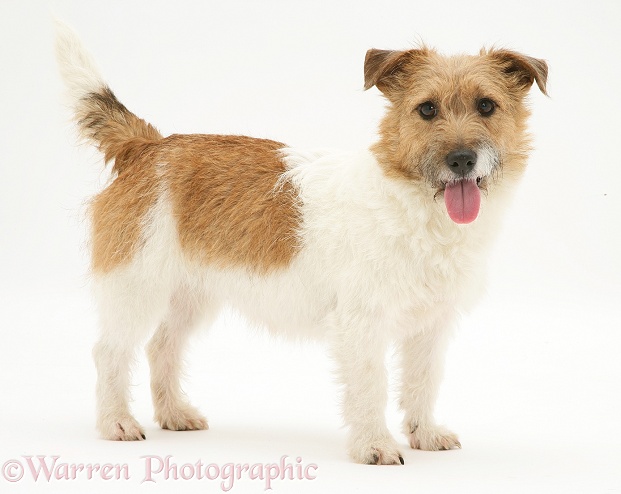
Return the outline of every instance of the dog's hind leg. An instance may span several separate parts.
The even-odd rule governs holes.
[[[193,330],[201,321],[212,322],[217,313],[214,307],[202,295],[202,290],[184,288],[179,290],[173,295],[168,313],[147,346],[147,351],[151,372],[151,388],[156,420],[164,429],[177,430],[202,430],[208,428],[207,420],[188,401],[180,386],[183,351]]]
[[[96,391],[97,411],[97,426],[103,438],[114,440],[138,440],[145,439],[144,431],[132,415],[129,409],[131,368],[134,360],[136,348],[144,341],[150,331],[163,317],[168,308],[170,297],[167,285],[161,280],[147,279],[137,275],[136,267],[131,265],[118,268],[110,273],[96,276],[95,283],[95,295],[99,310],[101,330],[100,337],[93,350],[93,354],[98,374]]]

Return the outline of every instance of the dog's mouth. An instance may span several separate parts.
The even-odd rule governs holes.
[[[464,178],[445,183],[443,191],[445,204],[449,216],[456,224],[467,224],[472,222],[478,217],[481,201],[481,192],[480,188],[482,180],[482,176],[475,179]]]
[[[463,156],[458,153],[452,160],[448,157],[440,159],[437,157],[445,155],[436,151],[429,152],[421,162],[421,168],[426,175],[429,184],[436,190],[434,198],[443,195],[447,214],[455,224],[468,224],[474,222],[479,215],[481,206],[481,194],[487,192],[488,186],[496,180],[501,173],[502,167],[501,153],[494,146],[482,143],[472,148],[477,152],[466,153],[467,149],[462,151]],[[469,158],[467,162],[463,162],[465,158]]]

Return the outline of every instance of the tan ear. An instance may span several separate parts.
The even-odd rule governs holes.
[[[548,71],[548,67],[545,61],[524,55],[508,50],[494,50],[489,54],[500,63],[505,73],[513,77],[517,85],[527,89],[535,82],[543,94],[547,95],[546,87]]]
[[[376,85],[381,92],[386,93],[393,89],[397,88],[399,84],[399,76],[405,64],[409,59],[409,53],[415,50],[401,51],[371,49],[366,52],[364,67],[364,74],[365,80],[364,89],[366,90]]]

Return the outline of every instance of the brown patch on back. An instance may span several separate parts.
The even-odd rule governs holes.
[[[134,137],[118,147],[115,165],[120,172],[115,181],[92,201],[92,267],[95,272],[106,272],[131,260],[144,243],[143,232],[147,213],[155,204],[161,191],[165,191],[171,203],[182,249],[189,258],[204,265],[223,267],[244,267],[261,274],[285,266],[292,260],[299,248],[297,236],[300,220],[296,194],[289,182],[280,182],[285,166],[277,151],[285,146],[278,142],[241,136],[195,135],[174,135],[156,142]]]
[[[177,225],[181,247],[190,258],[204,264],[245,267],[258,272],[265,272],[288,264],[298,250],[297,233],[300,219],[292,186],[289,182],[278,183],[286,168],[277,151],[285,146],[278,142],[239,136],[193,135],[174,135],[164,139],[155,128],[129,111],[117,99],[109,88],[105,87],[98,92],[91,93],[81,100],[76,116],[82,135],[95,142],[108,161],[114,159],[113,172],[118,175],[109,187],[94,198],[91,204],[92,228],[92,270],[103,274],[131,260],[144,242],[143,233],[148,212],[155,205],[161,191],[168,191]],[[160,174],[155,167],[162,165]]]
[[[297,234],[301,220],[295,192],[289,182],[278,183],[286,167],[277,151],[285,146],[278,142],[241,136],[197,135],[174,135],[162,141],[166,186],[172,203],[182,248],[190,258],[203,264],[221,267],[243,267],[262,273],[288,265],[298,250]]]

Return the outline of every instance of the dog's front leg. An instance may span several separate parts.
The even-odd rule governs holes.
[[[415,449],[430,450],[447,450],[461,447],[457,435],[435,423],[433,411],[443,373],[443,364],[447,343],[450,324],[443,320],[441,324],[434,324],[413,335],[408,336],[401,342],[400,351],[402,374],[401,399],[400,404],[405,413],[403,428],[404,432],[409,439],[410,446]]]
[[[387,379],[385,365],[386,342],[378,330],[376,322],[370,317],[358,314],[341,315],[334,315],[331,327],[331,346],[338,368],[339,380],[343,387],[343,396],[342,403],[344,420],[349,429],[349,454],[356,462],[366,464],[403,464],[403,459],[393,438],[387,428],[385,420],[385,409],[387,402]]]

